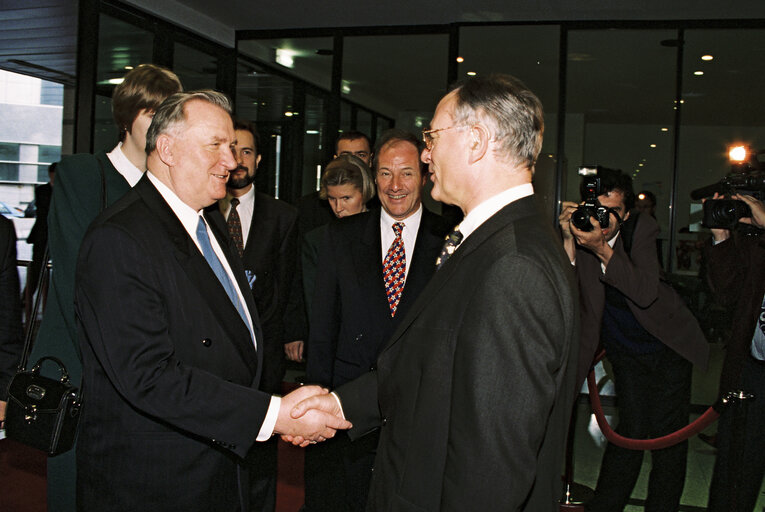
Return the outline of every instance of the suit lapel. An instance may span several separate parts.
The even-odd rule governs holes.
[[[385,312],[390,317],[390,312],[382,274],[382,256],[380,225],[380,210],[374,210],[369,214],[361,235],[361,243],[352,245],[354,263],[353,267],[356,271],[356,276],[360,289],[364,291],[364,295],[372,300],[373,307]]]
[[[395,345],[426,306],[430,304],[440,293],[450,293],[444,290],[454,274],[461,265],[461,261],[482,245],[484,241],[516,219],[534,210],[534,195],[518,200],[506,206],[482,224],[460,245],[458,249],[440,269],[435,272],[433,276],[401,322],[388,343],[382,352],[386,351]]]
[[[195,284],[221,326],[229,334],[229,338],[245,361],[256,367],[259,358],[253,349],[249,332],[220,282],[178,218],[146,176],[144,176],[134,188],[154,214],[155,218],[162,224],[175,250],[175,258],[191,282]],[[220,227],[214,220],[210,220],[212,230],[224,251],[237,279],[238,285],[242,287],[240,275],[241,264],[233,266],[227,241],[221,241]],[[250,309],[254,325],[258,316],[254,311],[251,296],[247,305]],[[211,215],[206,212],[205,218],[210,219]],[[246,299],[251,294],[243,293]]]

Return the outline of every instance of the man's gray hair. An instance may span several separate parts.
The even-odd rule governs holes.
[[[481,122],[488,124],[493,131],[493,140],[500,145],[502,156],[514,165],[523,165],[532,171],[541,150],[544,126],[542,105],[539,99],[518,79],[509,75],[494,74],[486,77],[477,77],[460,84],[454,90],[456,101],[454,116],[455,125],[471,125]]]
[[[231,116],[232,110],[230,101],[225,94],[211,90],[197,90],[199,91],[182,92],[171,95],[160,104],[156,111],[147,133],[145,150],[147,155],[155,150],[158,136],[171,131],[186,120],[184,109],[185,104],[193,100],[201,100],[222,108]]]

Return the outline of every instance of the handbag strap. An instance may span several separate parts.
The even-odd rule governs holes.
[[[49,271],[51,264],[49,260],[49,245],[46,241],[42,267],[38,276],[37,287],[38,292],[35,298],[31,314],[27,320],[27,324],[25,328],[25,341],[21,359],[18,367],[18,371],[26,371],[34,334],[34,325],[42,302],[41,297],[42,284],[44,283]],[[99,215],[107,206],[108,197],[104,167],[97,155],[95,158],[98,164],[101,188],[101,201]],[[63,369],[63,363],[59,362]],[[64,367],[64,373],[67,373]]]

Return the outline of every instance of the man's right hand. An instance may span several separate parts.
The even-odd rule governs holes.
[[[559,216],[559,224],[564,248],[572,264],[575,260],[576,254],[576,246],[573,233],[571,229],[571,217],[573,213],[579,205],[577,203],[569,201],[563,201],[561,204],[561,213]]]
[[[321,411],[334,417],[345,418],[338,399],[331,394],[320,394],[314,395],[296,404],[291,411],[291,417],[297,419],[314,412]],[[282,435],[283,440],[298,446],[306,446],[310,441],[302,436],[296,436]]]
[[[328,394],[327,390],[318,386],[301,386],[282,398],[277,420],[274,432],[282,435],[283,438],[291,438],[300,439],[301,443],[290,442],[304,446],[313,442],[319,442],[334,437],[336,430],[352,428],[352,424],[343,418],[338,408],[331,410],[318,407],[312,407],[298,416],[294,412],[296,407],[310,399],[324,397],[336,402],[334,398]]]

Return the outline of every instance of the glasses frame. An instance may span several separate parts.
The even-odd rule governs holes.
[[[427,150],[431,151],[434,146],[436,139],[433,135],[439,132],[451,129],[464,127],[471,126],[466,124],[460,125],[452,125],[447,127],[436,129],[422,130],[422,139],[424,143]]]

